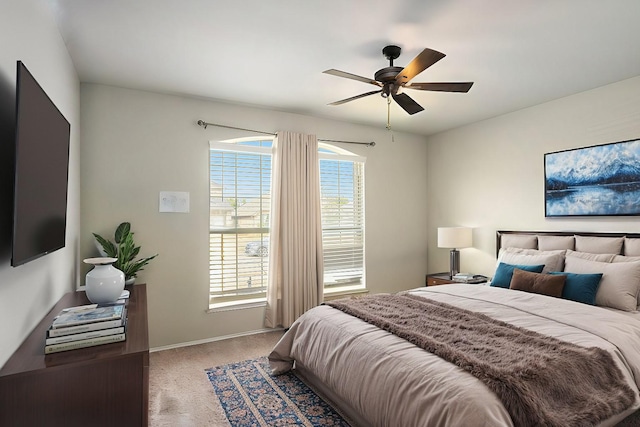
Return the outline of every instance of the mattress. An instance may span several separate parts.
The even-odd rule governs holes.
[[[280,373],[295,369],[349,417],[355,425],[388,426],[448,426],[463,425],[486,426],[513,426],[511,418],[497,396],[478,379],[454,365],[392,334],[328,306],[319,306],[302,315],[284,335],[269,356],[274,373]],[[614,425],[640,407],[638,392],[640,377],[640,319],[636,315],[542,295],[492,287],[453,284],[411,290],[413,294],[481,313],[493,318],[585,347],[600,347],[610,354],[635,394],[635,401],[631,408],[603,422],[603,426]]]

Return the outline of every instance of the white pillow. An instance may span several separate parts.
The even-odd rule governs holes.
[[[603,275],[596,296],[596,305],[614,308],[626,311],[635,311],[637,308],[637,300],[640,289],[640,262],[629,262],[611,263],[592,261],[576,257],[567,257],[565,261],[565,272],[583,274],[602,273]]]
[[[622,254],[622,246],[624,241],[624,237],[607,237],[583,236],[575,235],[575,250],[581,252],[604,254]]]
[[[547,273],[553,271],[561,271],[563,270],[565,250],[549,251],[540,251],[532,249],[508,248],[500,250],[496,269],[500,262],[515,265],[545,265],[541,273]]]
[[[619,255],[611,254],[603,254],[599,253],[595,254],[593,253],[579,252],[570,250],[566,250],[566,257],[575,257],[593,261],[606,262],[608,263],[613,262],[614,258]]]
[[[573,250],[575,246],[575,240],[573,235],[569,236],[557,236],[537,235],[538,245],[538,249],[542,251],[558,250],[567,249]]]

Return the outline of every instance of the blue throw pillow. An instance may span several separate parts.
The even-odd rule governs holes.
[[[562,293],[562,298],[591,305],[595,305],[596,294],[603,274],[599,273],[595,274],[581,274],[562,272],[552,272],[549,274],[558,275],[566,275],[565,286]]]
[[[519,269],[531,272],[537,273],[541,273],[545,265],[513,265],[500,262],[498,267],[491,282],[491,286],[496,287],[509,288],[514,269]]]

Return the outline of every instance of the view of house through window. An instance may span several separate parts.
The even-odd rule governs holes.
[[[271,153],[272,139],[243,138],[225,142],[211,142],[210,147],[210,305],[214,307],[231,304],[265,301],[269,258],[269,226],[271,171]],[[325,291],[351,290],[364,287],[364,159],[349,154],[341,150],[321,144],[319,152],[320,162],[321,200],[324,256],[324,281]]]

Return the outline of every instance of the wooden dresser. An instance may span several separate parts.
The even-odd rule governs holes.
[[[131,292],[128,307],[128,320],[125,341],[46,355],[44,353],[45,334],[55,316],[64,308],[90,303],[83,291],[65,294],[25,340],[0,371],[0,426],[146,426],[148,422],[149,355],[146,284],[127,287]]]

